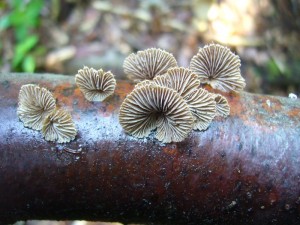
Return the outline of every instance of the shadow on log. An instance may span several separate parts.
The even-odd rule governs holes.
[[[226,95],[232,110],[228,118],[215,120],[206,132],[192,132],[186,140],[180,143],[163,144],[152,138],[136,139],[124,133],[118,121],[118,111],[121,103],[127,94],[133,89],[133,85],[121,80],[117,84],[116,93],[104,103],[91,103],[86,101],[79,89],[75,86],[73,77],[48,74],[1,74],[0,82],[0,221],[7,222],[30,219],[73,220],[91,220],[133,222],[161,224],[284,224],[300,224],[300,101],[279,97],[256,95],[246,93]],[[46,87],[52,91],[57,100],[58,105],[70,111],[79,133],[75,141],[63,145],[45,141],[40,132],[23,127],[16,114],[18,94],[21,84],[35,83]]]

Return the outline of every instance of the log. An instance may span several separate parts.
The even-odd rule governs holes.
[[[193,131],[185,141],[179,143],[163,144],[151,137],[142,139],[138,139],[126,134],[118,122],[118,113],[120,105],[126,95],[133,89],[133,85],[127,81],[118,81],[115,94],[105,102],[93,103],[86,101],[74,82],[74,77],[50,74],[0,74],[0,220],[4,223],[30,219],[108,221],[165,224],[300,224],[300,101],[287,98],[246,93],[226,95],[231,107],[231,115],[226,118],[217,118],[205,132]],[[40,132],[25,128],[16,115],[18,93],[22,84],[35,83],[51,90],[57,99],[57,104],[71,113],[78,132],[76,139],[69,144],[59,144],[45,141]]]

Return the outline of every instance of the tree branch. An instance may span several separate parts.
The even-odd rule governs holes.
[[[205,132],[192,132],[186,140],[180,143],[162,144],[153,138],[137,139],[125,134],[118,121],[118,112],[121,102],[134,86],[125,81],[118,81],[115,95],[103,103],[91,103],[86,101],[80,91],[74,84],[74,78],[60,75],[18,74],[1,74],[0,82],[0,222],[31,219],[70,220],[75,219],[130,222],[148,222],[176,224],[267,224],[271,222],[285,224],[299,224],[300,218],[300,101],[285,98],[244,93],[227,95],[232,114],[226,119],[217,118]],[[53,92],[60,106],[70,111],[78,130],[78,135],[75,141],[62,145],[45,141],[39,132],[23,127],[16,114],[18,94],[21,84],[36,83],[46,87]]]

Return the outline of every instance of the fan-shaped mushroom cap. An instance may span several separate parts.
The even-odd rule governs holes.
[[[206,130],[215,116],[216,114],[216,103],[213,98],[211,94],[207,91],[201,88],[197,89],[187,97],[185,99],[190,109],[195,120],[194,126],[193,129],[203,131],[201,130]]]
[[[181,67],[175,67],[170,69],[169,69],[165,75],[155,77],[153,80],[157,85],[168,87],[173,89],[177,91],[180,95],[180,96],[184,98],[190,94],[199,87],[200,83],[198,77],[195,73],[188,69]]]
[[[231,91],[240,91],[244,89],[245,85],[245,81],[240,72],[240,65],[241,65],[239,57],[230,51],[229,48],[222,46],[218,44],[211,44],[199,49],[198,53],[192,59],[190,65],[190,69],[196,73],[199,76],[201,83],[206,83],[210,84],[213,88],[228,92]]]
[[[43,124],[42,133],[46,141],[56,141],[59,143],[66,143],[71,141],[74,140],[77,133],[77,131],[73,122],[70,114],[62,109],[56,109],[46,117],[44,122]]]
[[[146,80],[142,81],[136,84],[134,88],[136,88],[134,89],[138,88],[151,85],[155,85],[155,83],[153,81],[149,80]]]
[[[120,123],[126,132],[136,137],[140,138],[148,136],[153,129],[157,128],[156,138],[165,143],[182,141],[188,134],[191,130],[193,125],[193,117],[186,103],[175,90],[172,89],[151,84],[151,85],[140,86],[140,87],[133,90],[122,103],[119,117]]]
[[[75,80],[77,85],[80,89],[88,101],[101,101],[105,100],[108,96],[112,95],[115,89],[116,83],[116,79],[115,81],[114,76],[110,71],[106,72],[105,73],[102,69],[98,70],[98,71],[92,68],[89,68],[85,66],[83,69],[79,70],[77,75],[75,76]]]
[[[212,94],[212,96],[216,102],[216,116],[221,116],[225,118],[230,114],[230,107],[226,98],[223,96],[219,94]]]
[[[157,75],[161,75],[166,73],[168,69],[177,66],[177,62],[172,54],[160,49],[155,48],[151,48],[143,51],[138,51],[137,54],[131,53],[124,61],[123,67],[125,74],[127,74],[129,79],[133,80],[137,82],[141,81],[146,79],[151,80]]]
[[[28,127],[37,130],[41,130],[42,128],[43,121],[48,114],[54,110],[56,106],[55,107],[56,102],[53,96],[46,88],[42,88],[36,85],[32,84],[28,84],[22,86],[19,93],[18,104],[17,114],[20,119],[23,123],[25,127]]]

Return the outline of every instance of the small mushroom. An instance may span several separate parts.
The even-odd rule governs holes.
[[[115,89],[116,83],[116,81],[113,74],[109,71],[105,73],[102,69],[98,70],[98,71],[92,68],[89,68],[85,66],[84,68],[79,70],[77,75],[75,76],[75,80],[77,85],[84,95],[87,100],[90,101],[103,101],[109,96],[113,94]]]
[[[241,65],[239,56],[231,52],[229,48],[222,46],[218,44],[211,44],[199,49],[198,53],[192,59],[190,65],[190,69],[196,73],[199,77],[201,83],[206,83],[210,84],[213,88],[218,89],[225,92],[234,91],[239,91],[243,90],[246,84],[244,79],[241,75],[240,68]]]
[[[137,83],[134,88],[136,88],[134,89],[138,88],[150,85],[154,85],[156,84],[152,81],[148,80],[144,80],[144,81]]]
[[[185,98],[186,101],[191,111],[195,121],[193,129],[203,131],[201,130],[206,130],[215,116],[216,114],[216,103],[213,98],[211,94],[207,91],[201,88],[200,88],[195,90],[195,91]]]
[[[151,84],[151,85],[140,86],[140,87],[133,90],[127,97],[121,105],[119,119],[121,125],[126,132],[136,137],[140,138],[147,137],[151,131],[157,128],[156,138],[160,141],[167,143],[172,142],[178,142],[184,139],[192,129],[193,123],[193,117],[186,103],[176,91],[172,89]]]
[[[23,123],[25,127],[28,127],[37,130],[41,130],[43,122],[46,116],[50,113],[55,110],[56,102],[51,92],[46,89],[33,84],[28,84],[22,86],[19,93],[17,114],[20,119]]]
[[[148,80],[152,80],[156,76],[165,74],[169,68],[175,67],[177,66],[177,62],[173,55],[161,49],[154,48],[150,48],[142,51],[138,51],[137,54],[131,53],[124,61],[123,67],[125,74],[127,74],[129,79],[133,80],[137,82],[147,79]]]
[[[77,133],[77,131],[71,117],[70,113],[62,109],[56,109],[46,117],[43,124],[42,133],[46,141],[55,141],[59,143],[66,143],[71,141],[74,140]]]
[[[230,107],[226,98],[223,96],[219,94],[212,94],[212,96],[216,102],[216,116],[221,116],[225,118],[230,114]]]
[[[184,98],[190,94],[199,87],[200,83],[200,82],[197,75],[190,70],[182,67],[175,67],[170,69],[169,69],[165,75],[155,77],[153,80],[156,84],[174,89],[178,92],[180,96]]]

